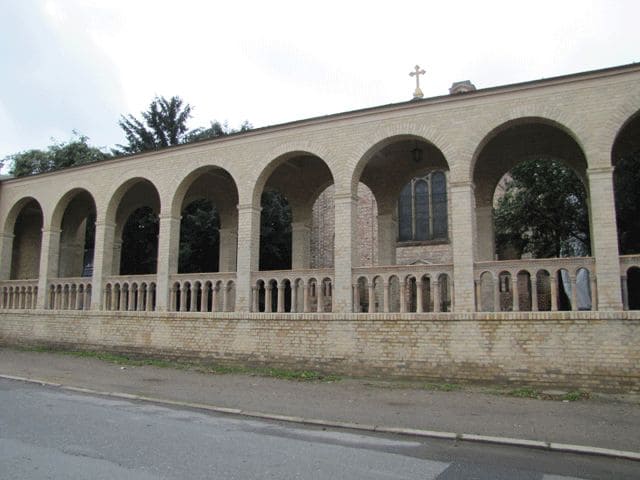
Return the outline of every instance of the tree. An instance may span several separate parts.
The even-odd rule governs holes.
[[[620,254],[640,254],[640,150],[632,154],[616,160],[614,178],[617,223]]]
[[[151,102],[147,111],[141,112],[142,120],[138,119],[131,114],[120,117],[119,126],[124,130],[128,145],[117,145],[114,154],[131,154],[184,143],[188,130],[186,123],[191,116],[192,107],[188,104],[184,104],[183,100],[178,96],[174,96],[168,99],[156,96]]]
[[[558,161],[537,159],[522,162],[511,170],[505,193],[499,200],[494,212],[497,252],[504,252],[510,247],[514,249],[518,257],[524,253],[528,253],[537,258],[589,255],[590,249],[588,214],[585,187],[575,173]]]
[[[292,239],[291,228],[292,215],[287,199],[278,191],[267,191],[262,194],[261,201],[262,208],[261,215],[260,248],[259,266],[260,270],[278,270],[291,268]]]
[[[104,152],[98,148],[88,145],[89,138],[74,131],[72,139],[67,142],[54,143],[45,150],[33,149],[7,156],[3,161],[12,164],[10,173],[18,177],[52,171],[67,167],[100,161],[110,158],[110,154]]]
[[[222,124],[217,121],[212,121],[209,127],[205,128],[201,127],[190,131],[186,136],[185,143],[209,139],[227,135],[250,130],[253,128],[250,122],[245,120],[241,125],[239,129],[230,128],[226,122]]]
[[[200,199],[192,202],[183,210],[182,215],[180,233],[179,264],[178,273],[214,272],[219,270],[219,218],[217,212],[209,200]]]

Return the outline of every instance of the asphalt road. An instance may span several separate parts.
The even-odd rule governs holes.
[[[460,443],[387,435],[367,435],[350,431],[295,426],[240,418],[62,391],[58,389],[0,379],[0,479],[150,479],[169,478],[192,479],[428,479],[528,480],[571,478],[594,479],[637,479],[640,475],[640,464],[636,462],[497,446]]]

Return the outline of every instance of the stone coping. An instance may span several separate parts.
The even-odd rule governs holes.
[[[190,312],[126,311],[70,310],[36,309],[1,309],[0,316],[6,316],[10,315],[23,316],[60,314],[69,317],[153,317],[165,319],[186,320],[200,319],[237,320],[255,320],[302,321],[311,320],[334,321],[420,321],[521,321],[525,320],[534,321],[589,321],[626,320],[633,321],[640,320],[640,311],[586,311],[538,312],[471,312],[407,313],[275,313],[221,312]]]

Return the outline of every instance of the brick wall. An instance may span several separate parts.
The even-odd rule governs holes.
[[[0,345],[45,345],[77,349],[82,348],[173,357],[198,357],[231,364],[271,365],[294,369],[310,368],[352,375],[383,375],[454,381],[481,381],[640,391],[640,315],[633,312],[602,313],[594,312],[516,315],[511,314],[421,315],[408,319],[398,314],[379,314],[375,316],[337,315],[217,314],[216,318],[194,314],[147,314],[140,312],[88,312],[57,311],[53,312],[0,313]]]

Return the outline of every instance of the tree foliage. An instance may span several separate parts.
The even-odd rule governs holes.
[[[640,254],[640,150],[636,152],[623,158],[617,159],[615,168],[614,177],[616,210],[619,246],[621,254]]]
[[[147,111],[141,113],[141,120],[130,114],[121,116],[119,125],[124,131],[128,145],[118,145],[113,153],[120,154],[132,154],[183,143],[188,131],[187,122],[191,115],[192,107],[184,102],[180,97],[174,96],[169,99],[156,96],[151,102]]]
[[[270,270],[291,269],[291,264],[292,243],[291,226],[291,210],[287,200],[280,192],[274,191],[267,191],[262,194],[261,203],[262,207],[261,218],[260,253],[260,270]]]
[[[120,275],[151,274],[156,273],[157,265],[158,241],[159,224],[158,219],[150,207],[141,207],[134,211],[127,220],[124,226],[122,234],[122,247],[120,261]]]
[[[180,235],[179,260],[179,273],[214,272],[219,271],[219,218],[216,210],[210,201],[202,199],[191,202],[182,212]]]
[[[98,148],[88,145],[89,138],[74,131],[74,137],[67,142],[54,143],[45,150],[34,149],[10,155],[3,160],[4,163],[12,163],[10,173],[18,177],[48,172],[67,167],[100,161],[110,158],[110,154],[104,152]]]
[[[221,123],[218,121],[211,121],[209,127],[205,128],[202,127],[191,130],[185,137],[185,143],[215,138],[249,130],[253,128],[250,122],[244,120],[239,129],[230,128],[227,123]]]
[[[522,162],[511,170],[505,193],[499,200],[494,212],[497,252],[504,252],[510,248],[514,249],[518,257],[523,254],[530,254],[535,258],[559,257],[589,255],[590,248],[588,211],[585,186],[573,171],[558,161],[544,159],[536,159]]]

